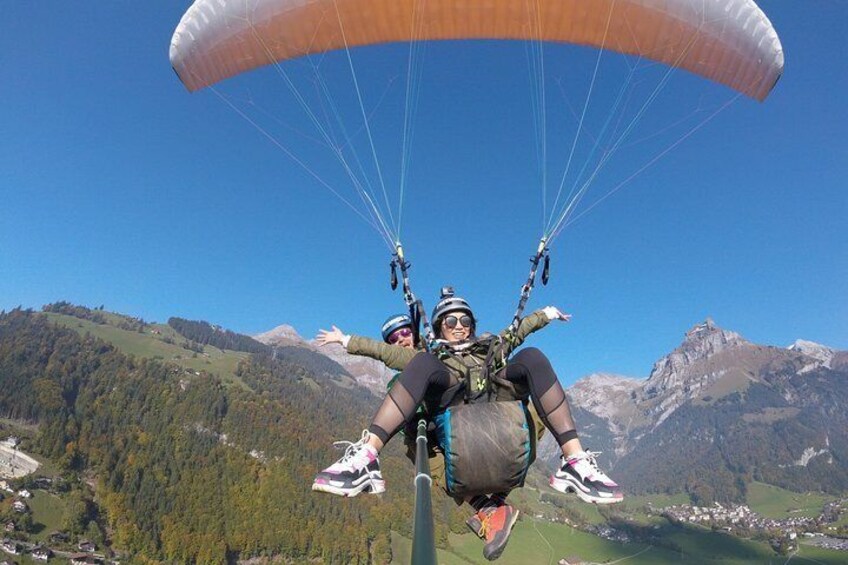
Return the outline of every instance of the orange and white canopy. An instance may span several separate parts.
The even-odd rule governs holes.
[[[782,73],[784,61],[781,43],[770,21],[753,0],[331,0],[329,0],[196,0],[180,21],[170,44],[171,63],[188,90],[194,91],[239,73],[278,61],[349,47],[418,40],[479,39],[537,40],[581,44],[644,57],[706,77],[761,101],[767,96]]]

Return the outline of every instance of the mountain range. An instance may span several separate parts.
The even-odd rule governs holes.
[[[591,414],[603,424],[593,423],[587,443],[598,444],[606,453],[605,461],[620,482],[639,492],[687,492],[697,500],[742,500],[749,481],[759,480],[794,490],[825,490],[842,493],[848,485],[848,354],[811,342],[799,340],[787,348],[757,345],[707,319],[686,332],[680,346],[656,362],[648,378],[640,380],[610,374],[593,374],[570,386],[569,395],[576,410]],[[544,445],[548,460],[557,456],[555,447],[550,440]]]

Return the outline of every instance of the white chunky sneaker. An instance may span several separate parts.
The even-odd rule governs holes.
[[[385,482],[382,477],[377,451],[367,443],[369,435],[368,431],[364,430],[361,439],[356,443],[344,441],[333,443],[338,447],[345,447],[345,452],[342,458],[317,474],[312,485],[312,490],[350,497],[356,496],[362,492],[369,492],[373,494],[379,494],[385,492]]]
[[[561,458],[561,467],[551,476],[550,486],[556,490],[564,493],[573,491],[584,502],[599,504],[610,504],[619,502],[623,500],[623,495],[618,485],[599,469],[596,459],[600,452],[580,452],[571,456]]]

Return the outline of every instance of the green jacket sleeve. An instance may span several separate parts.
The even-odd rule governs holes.
[[[549,324],[550,320],[543,310],[539,310],[525,317],[520,321],[519,326],[515,333],[510,332],[509,328],[501,332],[500,336],[503,340],[504,356],[509,356],[513,350],[519,347],[529,335],[543,328]]]
[[[353,335],[347,346],[347,352],[354,355],[366,356],[380,361],[392,369],[402,371],[409,362],[419,352],[416,349],[406,348],[395,345],[391,345],[375,340],[366,337]]]

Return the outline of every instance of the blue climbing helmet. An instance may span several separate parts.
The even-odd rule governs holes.
[[[405,314],[396,314],[386,319],[381,328],[381,334],[384,341],[388,343],[388,339],[391,334],[397,330],[406,327],[412,329],[413,323],[409,315]]]

